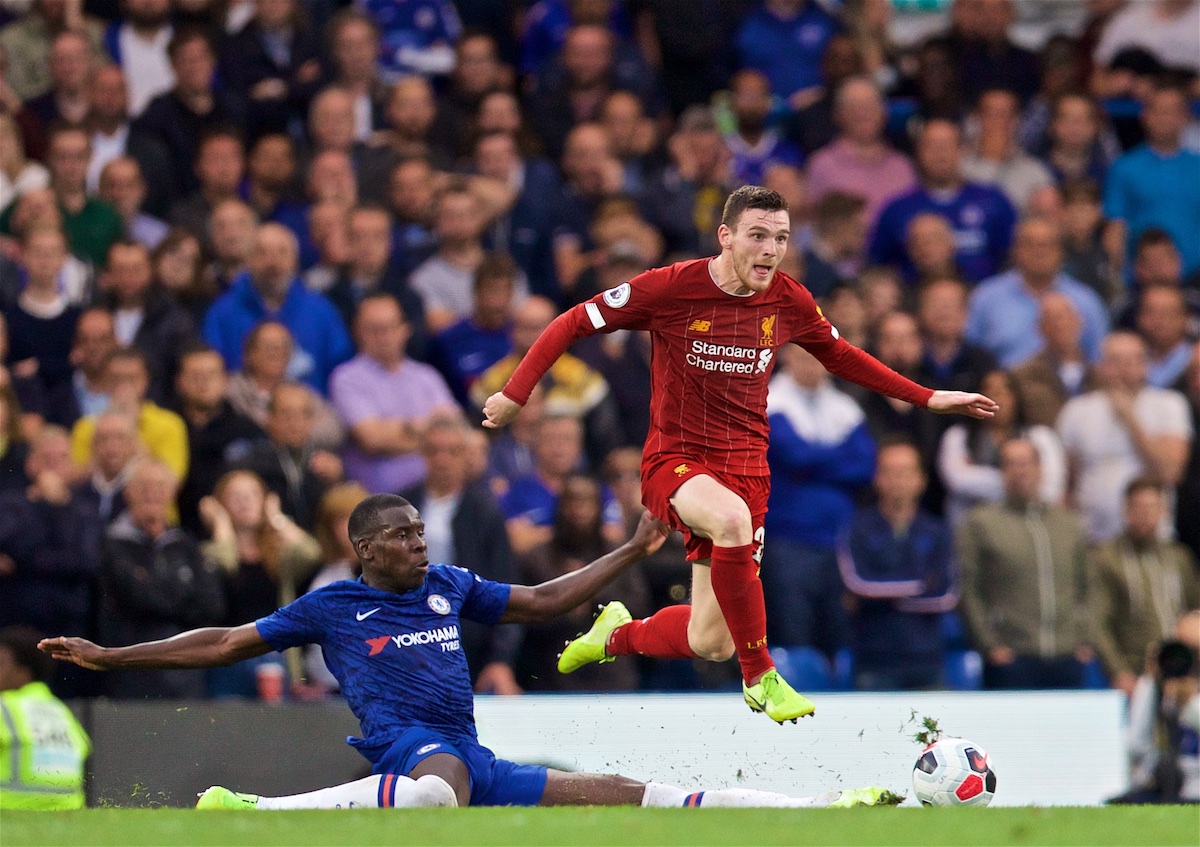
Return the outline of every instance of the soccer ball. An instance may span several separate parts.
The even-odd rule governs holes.
[[[968,740],[960,738],[942,738],[927,746],[918,758],[913,771],[913,787],[916,798],[925,806],[958,806],[963,805],[986,806],[991,802],[996,790],[996,777],[987,754],[984,750]]]

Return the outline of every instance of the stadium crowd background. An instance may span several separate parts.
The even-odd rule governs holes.
[[[638,463],[648,420],[648,342],[636,332],[592,337],[558,362],[513,427],[489,437],[479,426],[480,408],[555,314],[652,266],[711,253],[728,191],[750,181],[778,189],[792,206],[793,240],[782,270],[807,284],[841,333],[905,375],[935,387],[987,392],[1003,411],[986,425],[950,420],[834,382],[799,348],[782,352],[770,396],[773,486],[763,566],[771,642],[796,688],[1119,687],[1131,694],[1148,652],[1199,602],[1200,392],[1200,4],[1191,0],[764,0],[359,0],[0,0],[0,348],[0,622],[117,645],[258,618],[306,590],[353,574],[344,525],[366,492],[400,491],[422,510],[432,560],[455,562],[498,581],[539,581],[580,566],[626,538],[640,510]],[[464,629],[464,643],[480,692],[737,688],[735,665],[625,661],[559,676],[555,653],[591,620],[592,604],[549,626]],[[281,666],[292,698],[333,696],[319,653],[212,671],[91,673],[60,665],[53,687],[63,697],[275,697]],[[641,615],[686,598],[691,574],[674,542],[602,593]]]

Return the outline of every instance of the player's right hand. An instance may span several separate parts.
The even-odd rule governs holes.
[[[497,392],[487,398],[483,408],[485,418],[482,425],[486,428],[498,429],[505,426],[513,420],[521,410],[522,406],[509,398],[501,392]]]
[[[76,637],[56,637],[41,640],[38,644],[38,649],[58,660],[71,662],[87,669],[94,670],[108,670],[109,666],[104,660],[105,649],[85,639]]]

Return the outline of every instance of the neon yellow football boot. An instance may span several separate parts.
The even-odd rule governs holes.
[[[606,647],[609,637],[614,630],[632,621],[632,617],[623,603],[615,601],[601,607],[600,613],[589,630],[568,643],[558,658],[557,668],[560,672],[566,674],[571,673],[588,664],[611,662],[616,658],[606,654]]]
[[[762,676],[758,683],[750,686],[743,683],[743,692],[745,701],[752,711],[762,712],[779,724],[789,720],[795,723],[798,718],[814,714],[815,706],[809,699],[798,693],[773,668]]]
[[[234,810],[257,810],[258,795],[235,792],[220,786],[213,786],[201,793],[195,809],[206,810],[215,810],[219,809]]]
[[[878,787],[868,787],[868,788],[844,790],[836,793],[838,795],[827,804],[826,808],[848,808],[860,806],[896,806],[901,804],[906,796]]]

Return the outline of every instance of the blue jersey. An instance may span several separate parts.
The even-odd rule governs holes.
[[[750,13],[735,37],[741,67],[757,69],[768,77],[773,95],[786,99],[798,91],[821,85],[823,80],[820,68],[821,58],[830,39],[842,29],[839,21],[813,0],[809,0],[793,19],[781,20],[764,7]]]
[[[259,634],[276,650],[307,644],[320,644],[327,666],[339,682],[342,694],[361,725],[364,738],[348,740],[372,761],[404,731],[416,727],[433,728],[452,738],[476,740],[470,673],[460,639],[460,620],[471,620],[490,625],[498,622],[507,607],[511,586],[485,580],[465,569],[441,564],[431,566],[422,587],[400,594],[372,588],[361,580],[335,582],[303,596],[256,623]]]
[[[357,5],[374,19],[381,31],[381,43],[379,66],[385,80],[392,80],[409,73],[420,72],[420,68],[413,66],[400,57],[401,50],[424,50],[439,42],[453,46],[461,35],[461,23],[454,5],[448,0],[358,0]]]
[[[871,264],[898,266],[907,281],[914,282],[916,274],[906,250],[907,229],[914,217],[924,213],[935,213],[946,219],[952,229],[956,247],[956,261],[964,276],[971,282],[978,282],[999,272],[1007,261],[1017,217],[1015,209],[999,190],[985,185],[966,183],[950,194],[932,193],[920,186],[891,200],[880,213],[869,248]]]

